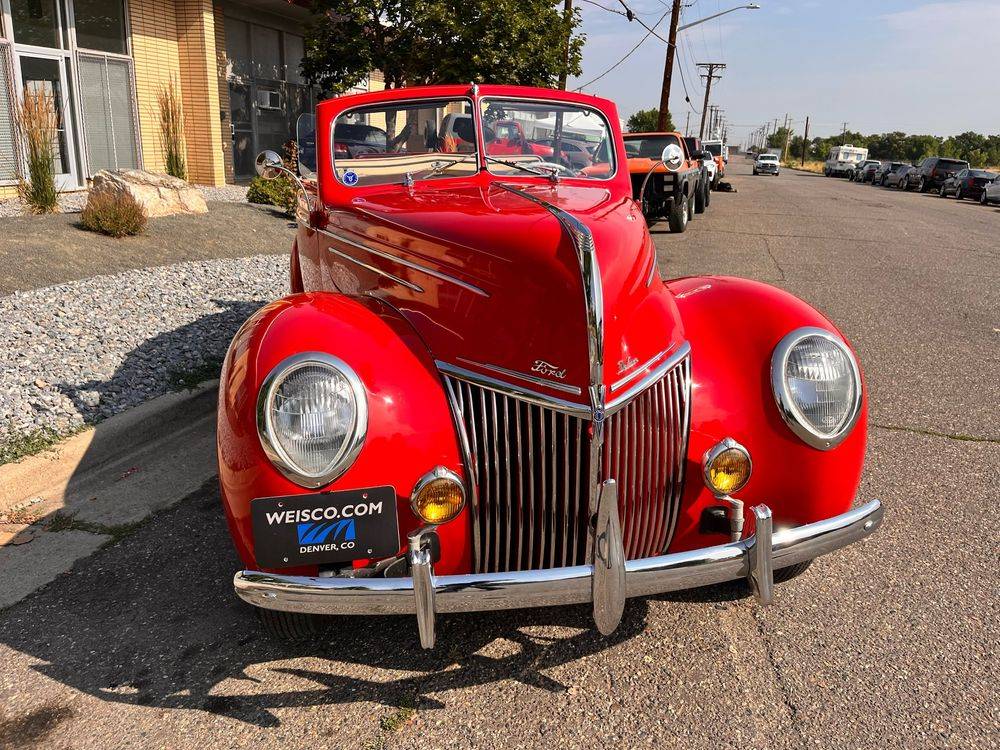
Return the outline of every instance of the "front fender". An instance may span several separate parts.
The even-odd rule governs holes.
[[[374,298],[358,299],[320,292],[292,295],[272,303],[255,313],[238,331],[225,358],[220,381],[217,436],[221,494],[231,535],[245,567],[259,570],[255,559],[250,507],[254,498],[392,485],[396,490],[401,552],[406,534],[419,524],[410,508],[409,497],[417,480],[439,464],[465,477],[453,419],[439,374],[421,339],[395,310]],[[276,365],[291,355],[307,351],[325,352],[338,357],[352,367],[364,385],[368,401],[368,427],[362,450],[352,465],[332,483],[316,490],[305,489],[291,482],[270,463],[261,446],[256,426],[256,403],[262,382]],[[438,567],[443,572],[467,572],[471,563],[467,510],[440,528],[442,557]],[[316,575],[316,567],[282,569],[285,574]]]
[[[844,513],[851,505],[859,484],[865,451],[867,424],[867,392],[862,378],[862,410],[852,433],[833,450],[818,450],[802,442],[783,421],[775,404],[770,381],[770,359],[776,344],[791,330],[805,326],[819,327],[847,340],[825,316],[793,295],[763,283],[729,277],[691,277],[666,283],[674,297],[692,350],[692,421],[685,493],[672,550],[679,551],[727,541],[724,535],[699,534],[699,522],[706,507],[720,504],[704,486],[701,461],[706,450],[728,436],[748,447],[753,463],[752,477],[738,496],[748,507],[765,502],[772,509],[777,525],[802,525]]]

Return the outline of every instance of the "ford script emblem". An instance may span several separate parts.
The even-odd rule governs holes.
[[[535,360],[535,361],[531,370],[544,376],[551,376],[560,379],[564,379],[566,372],[565,368],[561,369],[543,360]]]

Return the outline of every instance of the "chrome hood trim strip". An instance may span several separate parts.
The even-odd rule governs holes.
[[[366,243],[359,242],[328,230],[316,228],[315,231],[330,238],[414,270],[446,282],[454,284],[466,290],[484,297],[490,297],[489,293],[478,287],[448,274],[386,252],[377,249]],[[365,265],[354,259],[341,253],[336,254],[347,257],[361,265]],[[397,278],[387,273],[380,271],[375,271],[392,278]],[[415,286],[405,282],[400,282],[411,288]]]
[[[588,419],[592,419],[592,409],[584,403],[575,403],[544,394],[517,384],[504,381],[436,359],[435,364],[439,371],[459,379],[473,383],[489,390],[495,391],[549,409]]]
[[[579,387],[567,384],[554,382],[549,380],[525,373],[495,365],[480,362],[462,357],[457,357],[460,361],[473,366],[489,370],[538,385],[574,395],[579,395],[583,392]]]
[[[637,396],[661,379],[671,370],[690,355],[691,349],[689,342],[685,341],[678,346],[668,358],[651,370],[648,374],[606,405],[605,410],[606,415],[612,414],[626,405]]]

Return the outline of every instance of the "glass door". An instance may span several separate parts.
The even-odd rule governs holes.
[[[66,58],[61,54],[46,55],[39,53],[22,53],[18,54],[22,91],[34,93],[40,92],[51,96],[56,109],[57,125],[55,156],[56,186],[60,189],[71,189],[79,186],[79,181],[77,176],[73,134],[70,122],[69,94],[67,82]]]

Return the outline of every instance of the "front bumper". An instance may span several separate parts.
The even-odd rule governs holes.
[[[811,524],[772,531],[771,510],[763,505],[753,508],[756,535],[733,543],[625,562],[617,513],[617,492],[613,480],[603,485],[598,509],[594,564],[524,572],[435,576],[428,551],[419,533],[409,539],[412,577],[388,578],[330,578],[290,576],[246,570],[234,575],[235,592],[247,603],[275,610],[322,614],[416,614],[422,646],[432,648],[435,641],[435,614],[593,603],[595,621],[601,633],[612,633],[620,620],[625,598],[699,587],[743,578],[748,579],[762,605],[770,603],[773,589],[773,571],[812,559],[865,538],[881,524],[884,509],[879,501],[873,501],[840,515]]]

